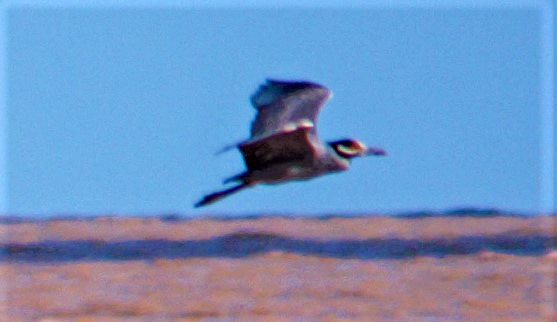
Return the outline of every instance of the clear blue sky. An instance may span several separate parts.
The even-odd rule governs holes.
[[[531,212],[552,209],[550,190],[555,181],[550,132],[555,120],[551,110],[553,70],[548,57],[548,17],[546,7],[517,1],[515,6],[470,6],[414,7],[403,2],[400,6],[282,6],[250,7],[132,6],[14,6],[5,8],[3,29],[5,110],[0,125],[4,124],[5,175],[2,183],[5,195],[4,212],[23,215],[83,214],[234,213],[311,213],[397,212],[402,210],[441,209],[464,206],[489,207]],[[216,157],[215,152],[225,145],[247,138],[254,112],[248,97],[266,77],[311,80],[328,86],[335,93],[320,115],[318,130],[324,140],[353,137],[388,150],[389,157],[354,160],[352,170],[308,181],[249,189],[204,209],[194,210],[191,205],[204,194],[222,188],[221,179],[244,170],[243,162],[237,150]]]

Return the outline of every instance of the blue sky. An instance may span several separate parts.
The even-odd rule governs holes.
[[[555,178],[552,145],[554,117],[552,59],[545,57],[553,43],[546,7],[519,1],[505,7],[450,5],[415,7],[403,1],[400,6],[324,6],[308,5],[199,7],[177,4],[162,6],[48,6],[16,5],[4,8],[4,98],[7,105],[0,123],[4,125],[4,212],[15,214],[151,214],[177,212],[191,215],[210,213],[354,213],[453,208],[462,206],[487,207],[533,212],[555,208],[551,199]],[[331,88],[335,95],[322,111],[317,129],[325,141],[351,136],[389,151],[389,157],[354,160],[351,171],[309,181],[253,188],[197,211],[191,207],[203,194],[222,188],[221,179],[244,170],[241,156],[236,150],[216,157],[215,152],[226,145],[247,138],[255,111],[249,104],[249,96],[266,77],[317,81]]]

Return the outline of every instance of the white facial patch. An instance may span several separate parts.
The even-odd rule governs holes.
[[[354,149],[354,148],[342,145],[339,145],[337,148],[339,152],[341,152],[347,155],[357,155],[361,152],[358,150]]]

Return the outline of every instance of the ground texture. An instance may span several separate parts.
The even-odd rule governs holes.
[[[0,226],[0,321],[556,321],[555,302],[557,252],[555,238],[557,231],[551,216],[530,218],[499,216],[489,218],[455,217],[402,218],[382,217],[328,218],[262,217],[228,220],[210,218],[183,220],[171,216],[164,218],[125,218],[107,217],[85,220],[4,221]]]

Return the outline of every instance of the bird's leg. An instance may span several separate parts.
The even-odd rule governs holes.
[[[237,181],[244,181],[242,180],[246,177],[246,173],[244,172],[230,177],[225,179],[223,182],[223,184],[226,184]]]
[[[254,184],[248,183],[242,183],[240,184],[232,187],[228,189],[212,193],[203,197],[203,199],[198,202],[193,206],[196,208],[201,207],[215,202],[221,199],[239,191],[249,187],[253,185]]]

